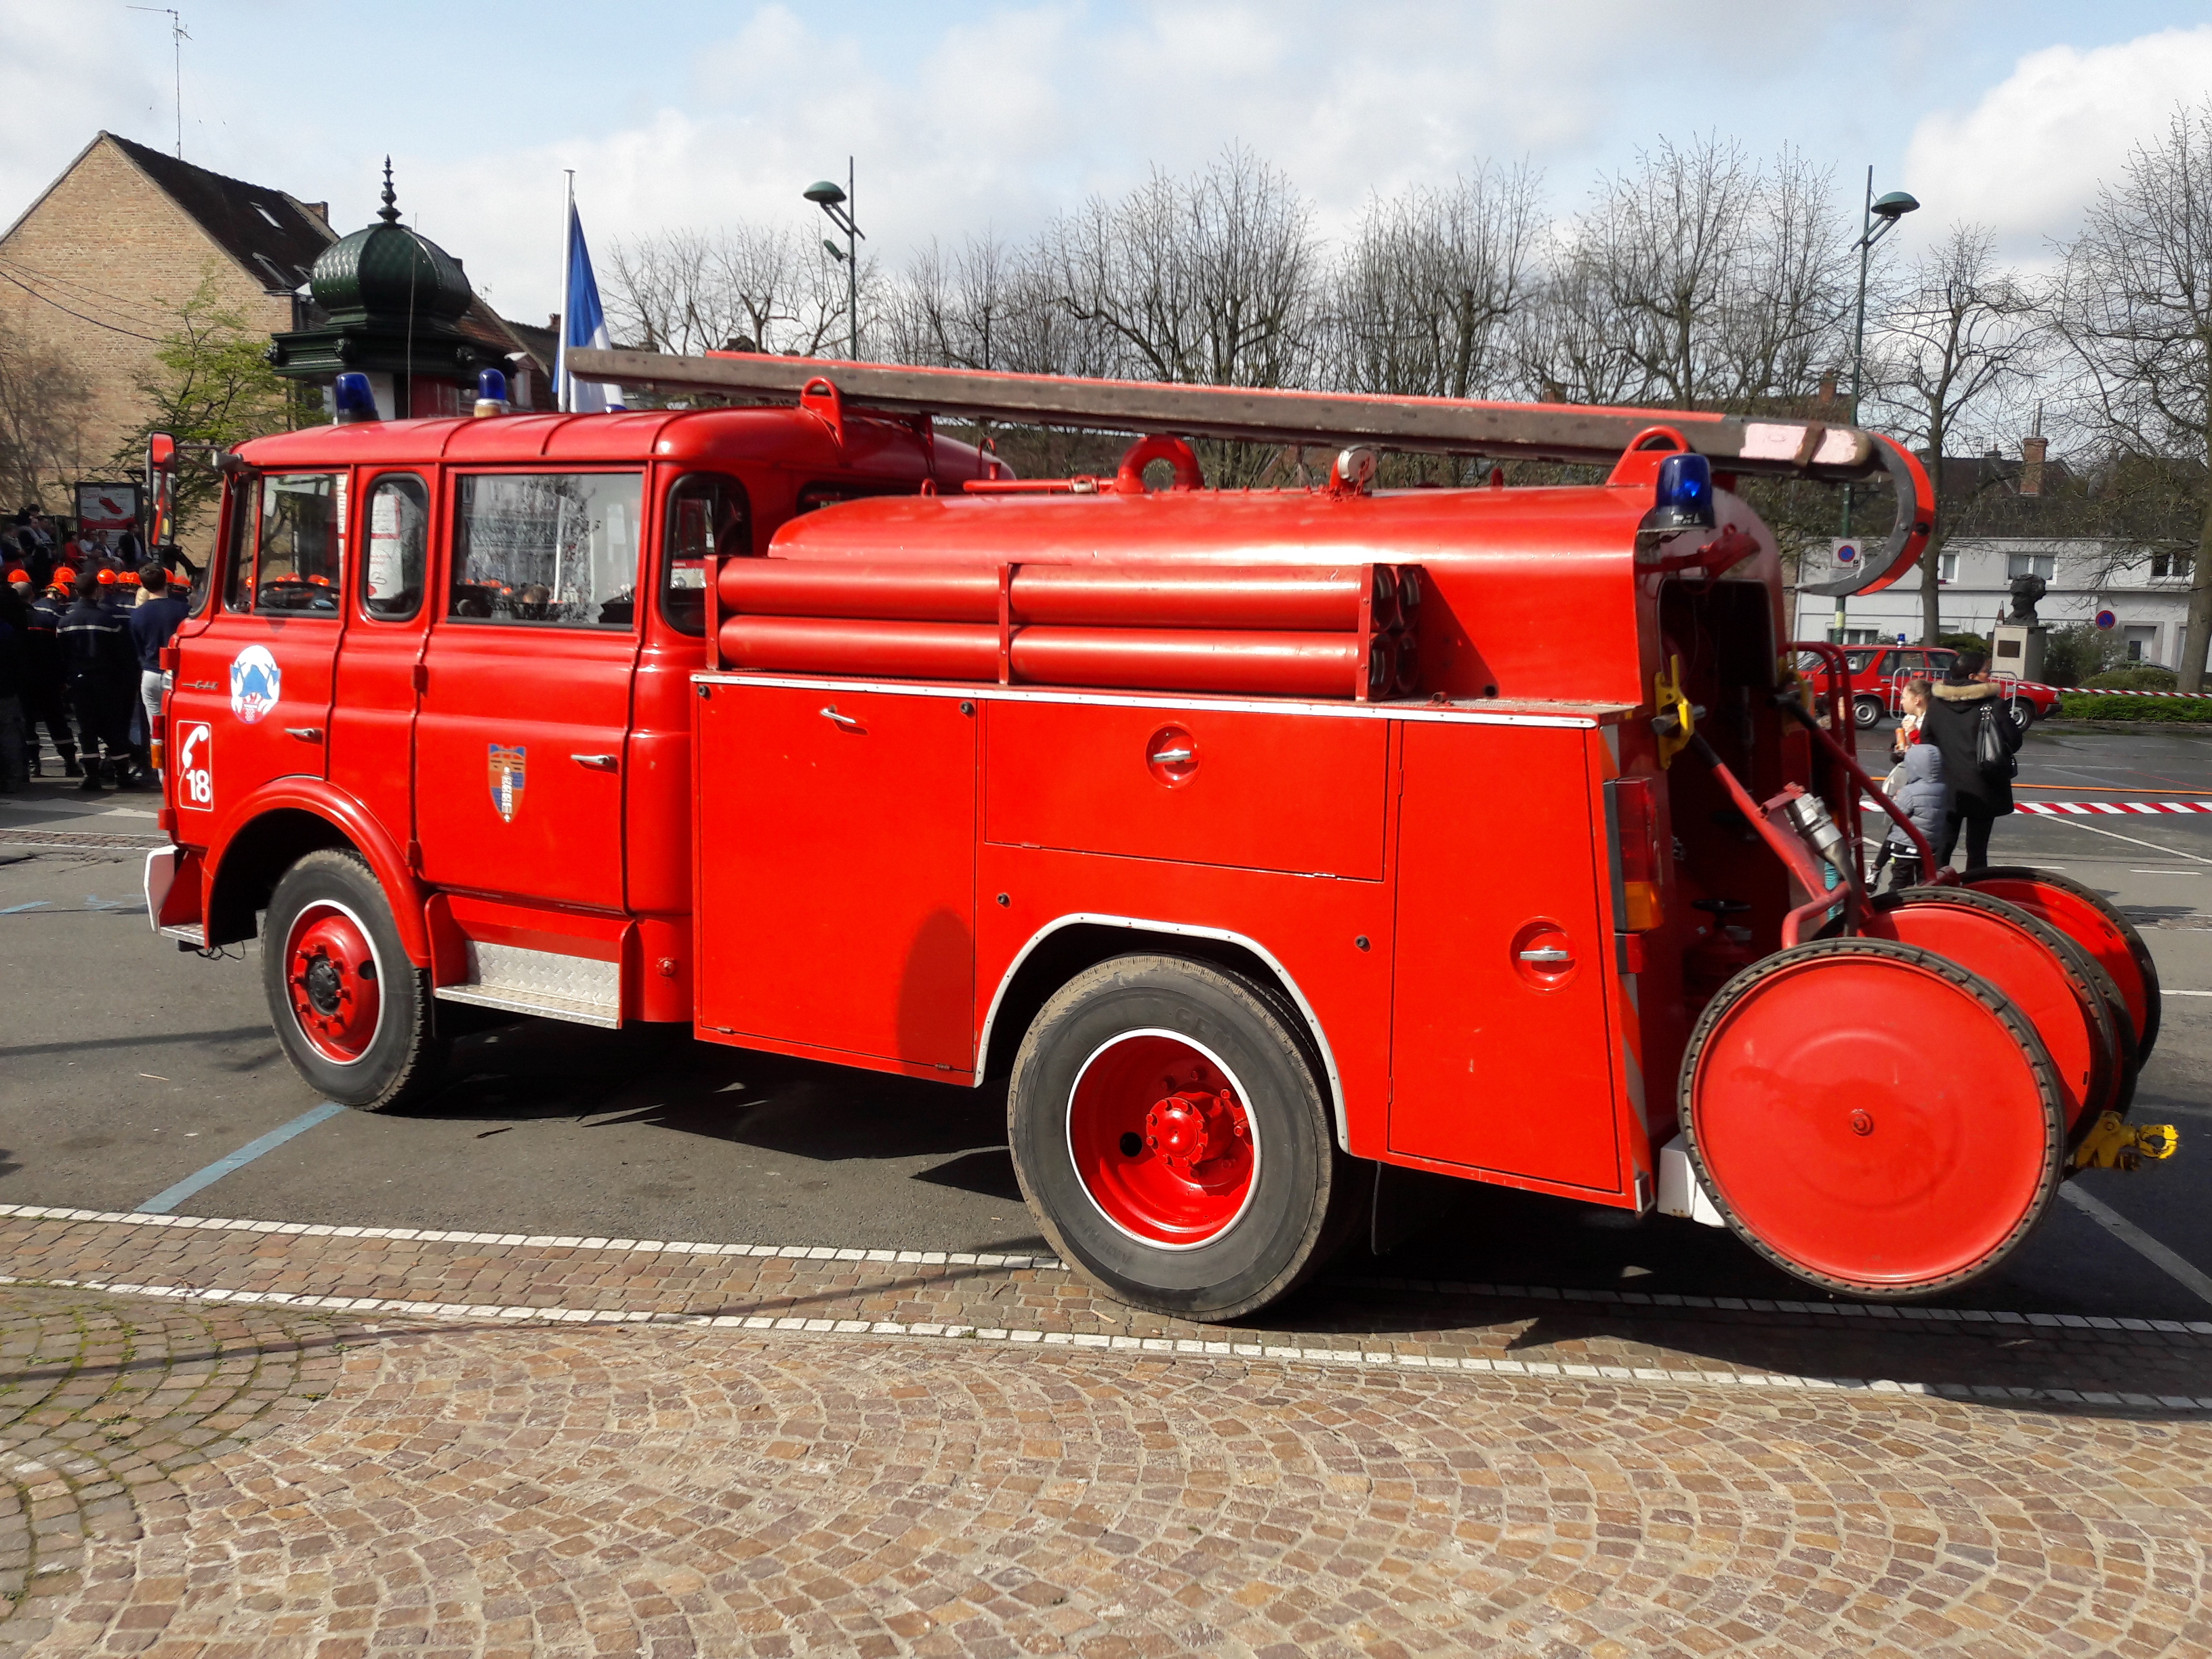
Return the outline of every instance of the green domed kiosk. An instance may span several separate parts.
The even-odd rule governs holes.
[[[416,231],[401,224],[387,156],[379,222],[332,242],[315,259],[309,276],[309,327],[273,336],[267,356],[280,374],[294,379],[329,382],[343,371],[367,373],[386,418],[461,413],[468,407],[478,369],[509,368],[498,351],[465,332],[459,325],[473,304],[473,291],[459,262]]]

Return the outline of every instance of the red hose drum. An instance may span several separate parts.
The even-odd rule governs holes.
[[[1687,1149],[1705,1186],[1733,1229],[1761,1254],[1796,1277],[1832,1291],[1881,1299],[1920,1296],[1960,1286],[2002,1262],[2028,1235],[2051,1204],[2063,1170],[2067,1097],[2035,1028],[1989,981],[1927,950],[1875,939],[1814,941],[1783,951],[1736,975],[1709,1005],[1692,1031],[1680,1075],[1679,1115]]]
[[[2002,991],[2034,1025],[2054,1063],[2068,1097],[2069,1129],[2085,1128],[2099,1112],[2116,1108],[2121,1091],[2124,1050],[2100,988],[2089,975],[2096,971],[2063,936],[2019,908],[1981,892],[1954,887],[1909,888],[1876,900],[1865,921],[1866,934],[1927,949],[1971,970]]]
[[[2161,1020],[2161,997],[2156,967],[2137,930],[2104,896],[2064,875],[2027,866],[1990,866],[1966,872],[1960,879],[1966,885],[2016,905],[2073,939],[2112,976],[2126,1001],[2134,1023],[2137,1064],[2147,1061],[2155,1042]]]

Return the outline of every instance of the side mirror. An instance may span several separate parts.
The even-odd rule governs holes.
[[[176,440],[170,434],[155,432],[148,437],[147,466],[149,473],[162,473],[174,469],[177,448]]]

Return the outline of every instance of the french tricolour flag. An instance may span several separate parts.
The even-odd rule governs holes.
[[[616,384],[570,379],[566,366],[567,351],[577,348],[608,349],[611,341],[580,221],[572,199],[569,209],[567,267],[565,275],[560,362],[556,373],[563,390],[562,406],[572,412],[588,413],[623,408],[621,387]]]

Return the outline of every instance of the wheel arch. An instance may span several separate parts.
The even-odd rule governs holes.
[[[994,994],[979,1036],[976,1079],[1009,1075],[1019,1044],[1045,1002],[1072,977],[1098,963],[1150,945],[1164,955],[1178,956],[1231,969],[1279,992],[1290,1003],[1322,1070],[1339,1149],[1349,1152],[1348,1118],[1338,1066],[1319,1018],[1296,981],[1278,958],[1256,940],[1232,931],[1155,920],[1089,913],[1075,913],[1056,918],[1035,932],[1010,961]]]
[[[397,932],[411,963],[418,969],[432,965],[422,892],[396,846],[359,805],[318,779],[287,779],[257,792],[234,812],[230,827],[210,859],[207,877],[206,939],[210,946],[252,939],[257,930],[256,914],[266,907],[285,871],[308,852],[334,848],[351,849],[365,860],[386,896]]]

